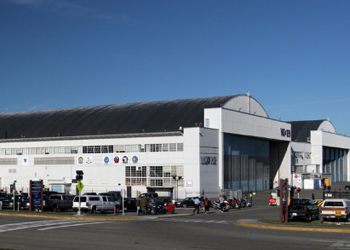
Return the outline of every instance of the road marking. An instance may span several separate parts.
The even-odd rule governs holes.
[[[346,249],[350,250],[350,240],[346,239],[345,240],[341,240],[337,241],[328,247],[327,249]]]
[[[103,222],[85,222],[87,223],[74,224],[66,225],[51,227],[37,229],[41,231],[48,230],[63,228],[70,227],[81,226],[85,225],[98,224],[105,223]]]
[[[158,221],[175,222],[193,223],[203,223],[220,224],[227,224],[231,223],[231,221],[225,220],[212,220],[194,219],[163,219],[161,220],[155,220]]]
[[[50,229],[73,226],[80,225],[88,224],[103,223],[102,221],[98,222],[95,222],[87,221],[83,223],[75,224],[76,221],[70,220],[48,220],[44,221],[36,221],[28,222],[14,223],[2,225],[0,225],[0,233],[19,230],[33,228],[43,227],[47,227]]]

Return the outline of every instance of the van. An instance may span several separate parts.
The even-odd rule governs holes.
[[[342,219],[348,222],[350,222],[350,200],[348,199],[325,199],[321,207],[321,214],[320,212],[321,222],[325,220],[331,220]]]
[[[88,212],[92,213],[101,212],[101,213],[108,212],[113,212],[116,207],[118,213],[119,207],[111,198],[107,196],[93,195],[82,195],[80,198],[80,210],[84,212]],[[72,207],[74,211],[78,211],[79,209],[79,196],[75,196],[73,200],[73,207]]]

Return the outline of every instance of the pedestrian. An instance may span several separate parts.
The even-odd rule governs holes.
[[[148,200],[146,196],[145,196],[141,199],[140,203],[142,214],[142,215],[146,215],[147,213],[147,208]]]
[[[140,214],[141,206],[140,202],[141,204],[141,199],[139,196],[136,202],[137,212],[138,217]]]
[[[208,214],[209,212],[210,207],[211,203],[211,201],[206,197],[204,201],[205,214]]]
[[[315,196],[313,192],[312,195],[312,200],[315,200]]]
[[[221,195],[219,199],[220,209],[221,212],[225,212],[224,211],[225,202],[224,195]]]
[[[193,200],[194,202],[195,209],[193,211],[193,215],[197,209],[197,214],[199,214],[200,203],[200,199],[197,197]]]

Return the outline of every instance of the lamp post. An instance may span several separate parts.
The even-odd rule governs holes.
[[[173,175],[172,177],[176,182],[176,199],[178,199],[178,181],[182,179],[182,176]]]

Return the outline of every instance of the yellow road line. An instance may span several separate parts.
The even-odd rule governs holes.
[[[344,233],[350,233],[350,230],[348,229],[321,228],[315,228],[297,227],[292,227],[280,226],[262,225],[253,224],[236,221],[235,223],[238,225],[249,227],[261,228],[270,229],[281,230],[300,231],[309,231],[316,232],[314,231],[321,232],[325,232]]]

